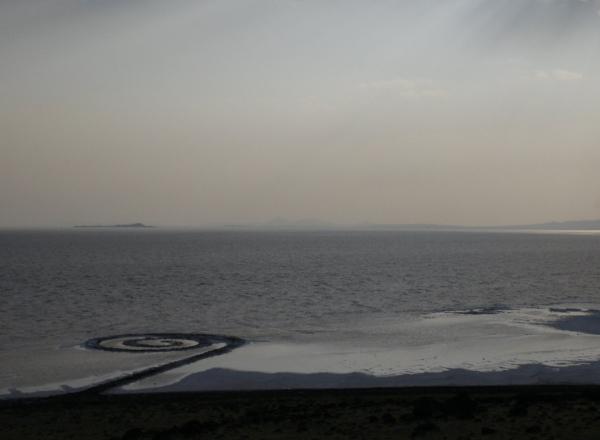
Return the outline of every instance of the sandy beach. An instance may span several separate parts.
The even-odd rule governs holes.
[[[77,395],[0,402],[0,434],[4,440],[49,439],[245,439],[344,439],[348,438],[383,439],[420,438],[429,439],[542,439],[597,439],[600,434],[600,388],[587,386],[510,386],[506,387],[452,387],[345,390],[314,390],[118,395]]]

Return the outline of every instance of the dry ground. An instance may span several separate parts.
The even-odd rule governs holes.
[[[84,395],[14,402],[0,402],[0,436],[1,440],[54,439],[154,439],[158,440],[181,439],[437,439],[569,439],[573,440],[600,439],[600,387],[541,386],[535,387],[388,389],[255,392],[113,396]]]

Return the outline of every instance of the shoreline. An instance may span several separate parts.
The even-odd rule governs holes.
[[[541,308],[506,309],[494,308],[434,313],[399,322],[384,320],[365,326],[367,334],[373,334],[372,340],[363,339],[356,343],[348,339],[328,342],[291,342],[261,341],[204,333],[164,333],[122,334],[91,339],[75,348],[47,352],[34,366],[29,361],[29,356],[20,356],[25,371],[31,377],[46,364],[51,375],[42,373],[30,384],[13,383],[3,390],[0,399],[25,397],[29,394],[117,392],[192,392],[278,389],[387,388],[385,387],[512,385],[600,383],[600,312],[597,307],[575,307],[563,305]],[[384,344],[377,332],[383,325],[392,339]],[[200,346],[186,339],[202,338]],[[160,336],[167,339],[156,344],[152,339]]]
[[[39,398],[17,399],[0,402],[0,431],[3,439],[66,438],[114,439],[251,438],[435,438],[462,439],[486,437],[493,438],[596,438],[600,432],[600,385],[508,385],[504,386],[448,386],[391,388],[202,392],[112,395],[102,394],[76,394]]]

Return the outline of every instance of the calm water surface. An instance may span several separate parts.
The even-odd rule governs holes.
[[[98,335],[152,331],[205,332],[226,333],[262,340],[312,340],[357,337],[356,324],[363,320],[449,310],[480,308],[514,308],[561,303],[594,303],[600,300],[600,235],[443,232],[224,232],[142,230],[71,230],[63,231],[0,231],[0,350],[46,345],[67,346]]]

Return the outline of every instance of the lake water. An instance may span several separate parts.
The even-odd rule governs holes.
[[[151,332],[230,334],[252,341],[252,350],[228,355],[232,365],[220,365],[217,358],[211,359],[211,366],[272,372],[294,370],[295,355],[263,369],[252,357],[261,358],[260,350],[304,353],[304,359],[320,359],[309,371],[358,372],[380,375],[467,367],[464,360],[470,356],[453,344],[490,346],[490,339],[499,347],[507,343],[489,363],[466,362],[476,370],[506,368],[533,362],[556,365],[595,361],[600,343],[593,331],[556,327],[555,322],[582,315],[594,318],[596,304],[600,309],[600,235],[587,233],[441,232],[363,232],[343,231],[315,232],[203,231],[151,229],[137,230],[87,230],[0,231],[0,386],[7,394],[81,386],[92,378],[106,378],[182,355],[181,353],[121,354],[89,351],[80,346],[86,340],[100,336]],[[407,364],[408,353],[397,350],[438,350],[424,361]],[[379,353],[380,362],[360,360],[367,353]],[[521,355],[541,350],[547,354],[529,359]],[[347,353],[335,361],[335,353]]]

